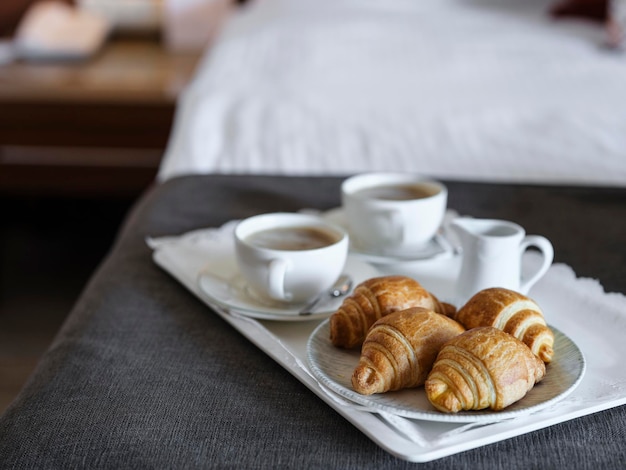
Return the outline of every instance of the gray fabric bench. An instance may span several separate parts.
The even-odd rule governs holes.
[[[218,226],[229,220],[267,211],[295,211],[305,207],[327,209],[338,206],[340,178],[298,178],[239,176],[194,176],[174,179],[150,189],[130,213],[110,253],[93,276],[48,352],[15,402],[0,418],[0,468],[406,468],[414,466],[383,451],[153,263],[144,237],[179,234],[201,227]],[[449,182],[449,205],[462,213],[515,220],[526,227],[528,232],[545,234],[555,245],[557,261],[571,265],[579,276],[598,278],[608,291],[626,291],[626,190],[478,184]],[[619,407],[425,464],[420,468],[623,468],[626,463],[626,407]]]

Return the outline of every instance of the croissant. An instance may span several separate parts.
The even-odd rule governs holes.
[[[536,355],[547,363],[551,362],[554,354],[553,348],[554,344],[554,334],[547,325],[540,307],[531,299],[517,292],[502,288],[490,288],[481,291],[476,294],[463,306],[451,316],[467,329],[483,326],[492,326],[502,330],[514,336],[525,343],[532,351]]]
[[[456,309],[451,305],[442,303],[415,280],[405,276],[394,275],[371,278],[357,285],[352,294],[344,299],[343,303],[330,319],[330,340],[335,347],[353,348],[361,345],[369,328],[380,318],[390,313],[413,307],[423,307],[441,313],[452,315]]]
[[[364,395],[421,386],[425,380],[440,349],[447,340],[462,333],[465,329],[457,322],[448,317],[420,307],[416,307],[390,314],[377,321],[369,331],[363,344],[359,362],[352,376],[352,384],[355,391]]]
[[[499,329],[491,327],[481,327],[469,330],[447,342],[440,351],[425,384],[425,388],[428,399],[434,407],[443,412],[455,413],[461,410],[478,410],[488,408],[495,410],[501,410],[524,397],[545,375],[546,370],[544,362],[534,355],[524,343]]]

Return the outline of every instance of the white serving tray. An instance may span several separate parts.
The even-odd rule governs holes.
[[[261,320],[229,313],[211,302],[200,289],[197,280],[198,274],[215,253],[216,229],[207,229],[176,237],[147,240],[154,250],[152,259],[242,334],[280,364],[341,415],[383,449],[399,458],[415,462],[429,461],[499,441],[626,403],[626,369],[619,365],[626,352],[626,297],[620,294],[605,294],[598,282],[588,279],[577,279],[570,267],[561,264],[553,265],[543,279],[529,293],[542,307],[548,321],[574,341],[585,355],[587,369],[579,386],[568,396],[554,405],[536,413],[494,423],[455,423],[424,421],[403,418],[385,413],[370,412],[367,408],[346,401],[328,390],[313,377],[308,368],[306,346],[308,338],[322,320],[295,322]],[[412,275],[443,300],[452,297],[454,279],[459,267],[458,257],[391,266],[377,266],[381,272]]]

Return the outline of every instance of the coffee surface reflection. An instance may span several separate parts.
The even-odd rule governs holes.
[[[302,227],[284,227],[262,230],[254,233],[247,237],[245,241],[254,247],[276,250],[295,251],[316,249],[325,247],[336,243],[341,239],[334,234],[315,227],[300,226]]]
[[[370,187],[359,190],[354,193],[354,196],[371,199],[396,200],[412,200],[430,197],[438,193],[438,189],[417,184],[404,184],[402,185],[383,185]]]

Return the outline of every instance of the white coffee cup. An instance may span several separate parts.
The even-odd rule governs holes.
[[[237,263],[242,276],[254,294],[265,300],[294,303],[307,301],[329,289],[342,273],[348,253],[349,237],[343,229],[330,223],[315,215],[292,213],[269,213],[248,218],[240,222],[235,229],[235,242]]]
[[[356,249],[377,254],[402,254],[418,250],[435,236],[443,220],[447,204],[447,188],[440,182],[429,180],[413,174],[389,173],[367,173],[348,178],[341,184],[342,204],[349,229],[351,241]]]

